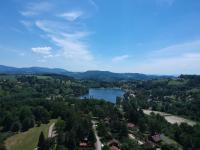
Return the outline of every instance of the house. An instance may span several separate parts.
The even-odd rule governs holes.
[[[160,134],[156,134],[152,136],[151,135],[151,140],[156,143],[160,142],[161,141],[161,137]]]
[[[109,141],[108,143],[110,150],[120,150],[120,144],[118,140],[112,139],[114,140]]]
[[[128,129],[131,130],[132,130],[136,127],[135,124],[131,123],[128,123],[127,126]]]
[[[84,137],[83,140],[80,141],[79,146],[83,148],[89,147],[93,147],[93,144],[89,142],[87,137]]]
[[[106,124],[110,124],[110,123],[111,118],[110,117],[106,117],[104,120],[105,125]]]
[[[80,142],[79,146],[82,147],[88,147],[88,144],[85,142]]]
[[[115,146],[111,146],[110,149],[111,150],[121,150],[119,148]]]

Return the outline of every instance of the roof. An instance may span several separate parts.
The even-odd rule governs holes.
[[[115,146],[111,146],[110,149],[111,150],[121,150],[119,148]]]
[[[87,147],[88,146],[87,143],[83,142],[82,142],[78,145],[81,147]]]
[[[161,137],[160,134],[158,134],[151,136],[151,137],[154,142],[158,142],[161,141]]]
[[[132,123],[128,123],[127,126],[129,128],[134,128],[135,126],[136,125]]]
[[[109,147],[110,146],[115,146],[119,147],[119,143],[120,144],[118,140],[114,139],[108,142]]]

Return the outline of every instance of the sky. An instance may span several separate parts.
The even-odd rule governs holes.
[[[149,74],[164,74],[168,75],[189,74],[200,74],[200,0],[1,0],[0,9],[0,65],[4,65],[18,67],[29,67],[34,66],[56,68],[62,68],[71,71],[104,70],[115,72],[133,72]]]

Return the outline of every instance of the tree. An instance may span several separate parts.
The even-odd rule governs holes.
[[[106,135],[107,135],[107,131],[104,123],[100,122],[99,123],[97,127],[98,133],[98,135],[102,137]]]
[[[67,136],[66,141],[66,147],[70,149],[70,150],[74,150],[76,147],[76,141],[74,131],[73,130],[69,132],[66,136]]]
[[[89,135],[88,140],[94,144],[96,142],[96,138],[94,133],[92,129],[89,131]]]
[[[44,150],[45,148],[45,137],[43,132],[41,132],[39,138],[38,144],[37,147],[38,145],[38,150]]]
[[[58,119],[58,122],[57,120],[55,127],[56,125],[56,128],[57,132],[62,132],[65,128],[65,121],[60,119]]]
[[[177,150],[178,148],[174,145],[166,145],[166,144],[162,146],[162,150]]]
[[[119,138],[122,139],[128,136],[128,131],[126,123],[122,122],[121,125],[121,127],[119,133]]]
[[[13,123],[11,127],[11,131],[13,132],[17,132],[21,130],[21,123],[18,121],[17,121]]]
[[[104,150],[109,150],[110,149],[108,145],[106,145],[101,149]]]
[[[55,139],[53,138],[47,138],[45,141],[44,146],[44,150],[49,150],[53,147],[55,143]]]
[[[131,140],[128,140],[124,143],[122,143],[121,150],[141,150],[141,148],[135,141]]]
[[[5,131],[9,131],[11,127],[11,126],[13,123],[15,119],[13,115],[13,113],[12,115],[9,111],[8,114],[7,112],[3,121],[3,126]]]
[[[22,130],[25,131],[26,131],[30,128],[34,127],[34,120],[30,118],[25,118],[22,123]]]
[[[61,145],[57,145],[56,150],[68,150],[65,146]]]
[[[145,132],[147,128],[146,123],[144,117],[142,117],[139,119],[138,126],[139,124],[139,129],[141,132]]]
[[[32,118],[33,115],[30,108],[28,107],[22,107],[20,111],[20,116],[19,117],[22,122],[25,118]]]
[[[37,106],[34,110],[34,114],[36,118],[36,121],[41,121],[43,123],[48,123],[49,119],[50,119],[50,115],[48,111],[46,111],[48,110],[43,107],[39,106]]]

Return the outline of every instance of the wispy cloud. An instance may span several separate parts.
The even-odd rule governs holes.
[[[36,24],[37,27],[44,31],[51,40],[53,42],[59,47],[61,48],[65,57],[74,61],[81,61],[79,60],[85,61],[89,61],[93,60],[93,57],[91,53],[90,52],[89,47],[87,43],[83,42],[83,40],[88,34],[88,32],[81,31],[73,31],[75,32],[59,30],[54,26],[50,26],[48,25],[48,21],[37,21]]]
[[[52,48],[50,47],[33,47],[35,48],[31,48],[32,52],[39,54],[48,55],[52,54],[51,53]]]
[[[178,44],[176,44],[160,49],[153,52],[153,55],[163,56],[166,57],[178,55],[185,53],[195,52],[199,52],[200,50],[200,40],[193,40],[195,41],[186,42]]]
[[[113,62],[117,62],[125,60],[129,58],[129,55],[120,55],[122,56],[117,56],[112,59]]]
[[[37,3],[28,3],[28,4],[25,9],[25,10],[19,12],[24,16],[33,16],[38,15],[42,13],[50,11],[53,7],[53,5],[51,3],[47,2],[41,2]]]
[[[26,29],[31,30],[33,26],[33,23],[31,21],[21,20],[20,22]]]
[[[89,7],[83,8],[74,9],[69,7],[64,7],[61,9],[56,9],[60,7],[60,4],[64,4],[66,2],[59,3],[52,1],[42,1],[38,3],[28,3],[24,9],[20,12],[24,18],[21,22],[26,28],[31,28],[34,33],[40,33],[40,37],[44,38],[46,40],[51,43],[54,49],[53,53],[51,47],[37,47],[31,48],[32,52],[39,54],[41,54],[36,56],[39,58],[40,62],[47,62],[47,59],[51,59],[56,61],[70,68],[74,69],[83,70],[84,68],[91,69],[95,67],[95,60],[89,45],[88,41],[90,33],[87,29],[83,19],[87,19],[90,17],[89,12],[85,10],[86,8],[97,7],[95,2],[92,0],[88,0],[89,2]]]
[[[190,73],[188,74],[195,73],[200,73],[200,71],[196,71],[200,68],[200,40],[196,40],[196,41],[189,42],[178,44],[172,45],[162,49],[154,51],[149,55],[140,63],[133,67],[135,68],[137,72],[153,73],[166,74],[173,74]]]
[[[98,6],[94,0],[89,0],[89,3],[97,10],[98,10]]]
[[[83,13],[80,11],[69,11],[71,12],[66,12],[59,15],[61,17],[69,21],[74,21],[78,19],[78,18],[82,16]]]

